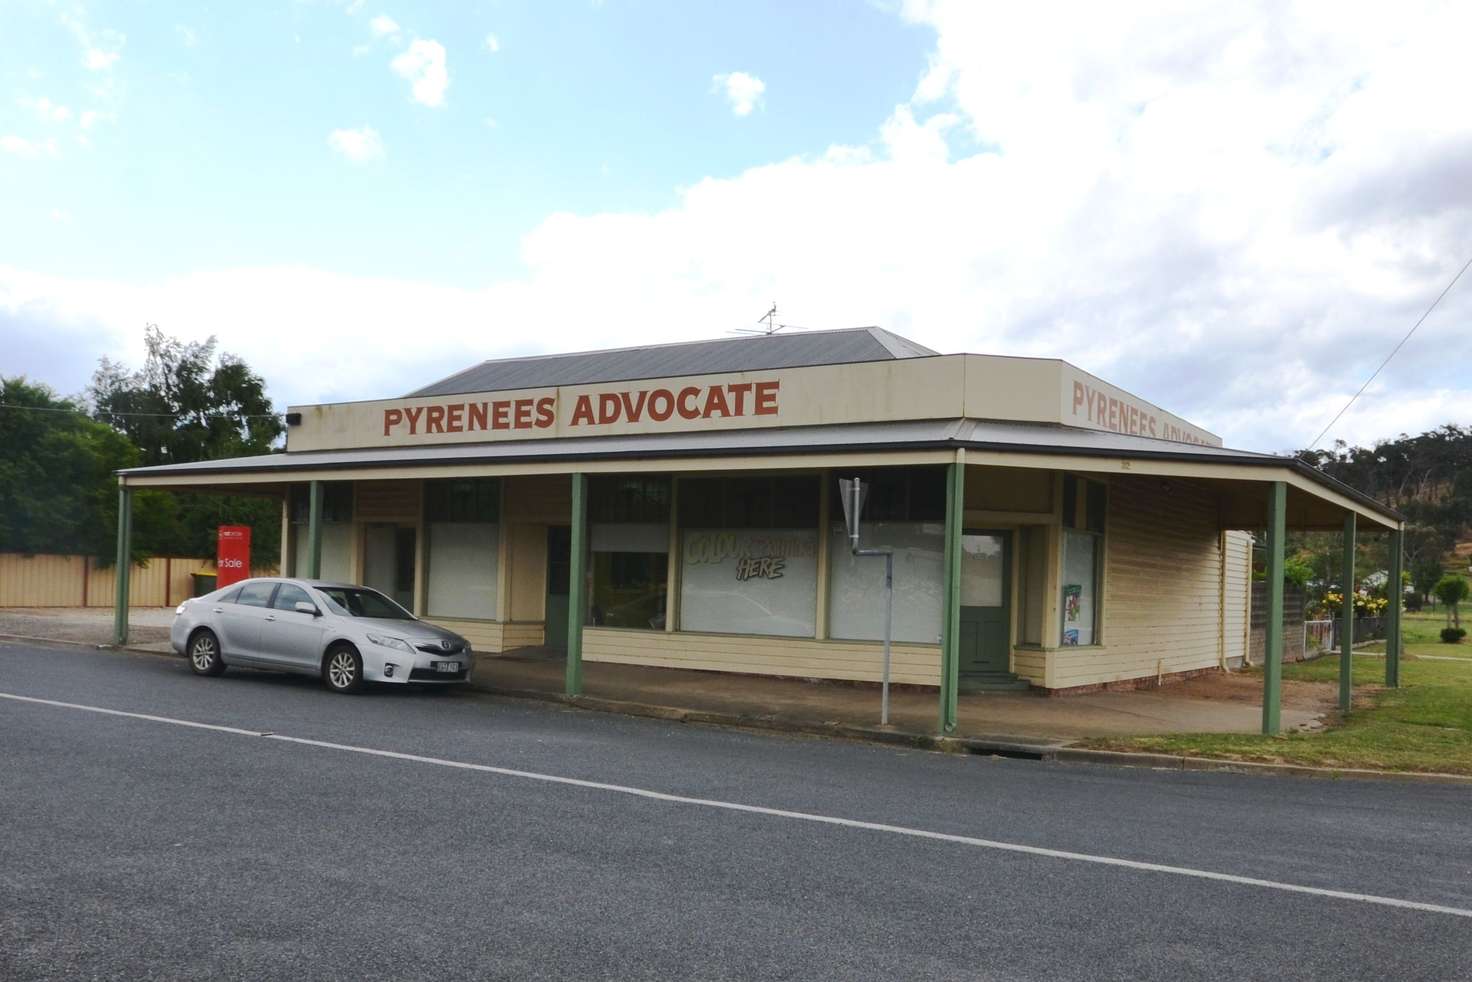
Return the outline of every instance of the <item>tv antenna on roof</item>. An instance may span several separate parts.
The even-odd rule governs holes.
[[[757,323],[765,326],[757,329],[747,328],[735,328],[732,333],[751,334],[756,335],[771,336],[790,325],[776,323],[777,310],[778,310],[775,300],[770,308],[757,322]]]

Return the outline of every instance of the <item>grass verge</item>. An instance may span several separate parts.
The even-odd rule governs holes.
[[[1332,719],[1323,731],[1270,737],[1240,734],[1181,734],[1165,736],[1095,739],[1079,744],[1090,748],[1171,754],[1334,768],[1355,768],[1472,774],[1472,644],[1447,645],[1435,640],[1442,621],[1439,615],[1409,615],[1405,627],[1406,649],[1401,666],[1401,688],[1384,690],[1383,645],[1358,650],[1353,660],[1355,707],[1346,719]],[[1283,679],[1337,687],[1338,657],[1329,656],[1308,662],[1284,665]]]

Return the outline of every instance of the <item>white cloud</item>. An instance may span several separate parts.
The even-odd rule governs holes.
[[[0,267],[0,310],[82,330],[92,345],[141,360],[138,325],[154,320],[173,333],[214,332],[267,377],[277,403],[386,397],[487,357],[720,336],[755,319],[775,297],[791,322],[824,328],[877,323],[938,349],[1063,357],[1254,450],[1300,448],[1332,417],[1472,251],[1472,120],[1459,105],[1472,86],[1472,60],[1460,55],[1472,11],[1462,5],[1202,7],[1196,10],[1078,6],[1060,33],[1057,10],[939,3],[905,8],[937,34],[928,72],[909,100],[876,125],[875,139],[696,182],[664,211],[550,215],[522,240],[523,273],[475,289],[299,268],[243,268],[130,282],[56,278]],[[1472,383],[1461,369],[1472,310],[1472,279],[1460,283],[1331,435],[1362,442],[1472,417]],[[486,324],[516,324],[515,332],[487,332]]]
[[[714,75],[712,79],[712,90],[725,95],[733,114],[743,117],[750,115],[752,111],[763,103],[765,84],[762,80],[745,72],[739,71]]]
[[[410,82],[413,100],[425,106],[440,107],[444,105],[446,90],[450,83],[446,62],[446,50],[440,43],[433,40],[417,39],[412,42],[406,50],[391,61],[391,68],[396,74]]]
[[[27,159],[34,159],[44,156],[57,156],[57,145],[55,139],[39,140],[32,140],[11,134],[0,135],[0,151],[19,157]]]
[[[50,123],[65,123],[72,117],[72,110],[66,106],[55,103],[46,97],[33,98],[25,96],[17,97],[17,104],[24,108],[31,110],[38,118]]]
[[[111,69],[121,56],[121,52],[126,43],[126,36],[120,32],[112,29],[92,30],[83,10],[78,7],[61,15],[60,20],[63,26],[67,28],[82,48],[82,62],[88,70],[100,72]]]
[[[499,39],[495,33],[488,33],[485,38],[483,43],[484,49],[491,53],[499,53],[501,46]]]
[[[379,14],[369,21],[369,29],[374,36],[380,38],[396,38],[400,33],[400,27],[394,20],[386,15]]]
[[[384,146],[380,135],[373,127],[365,125],[357,129],[336,129],[329,134],[327,141],[330,147],[350,161],[359,164],[381,159],[384,155]]]
[[[183,45],[190,48],[196,47],[198,42],[198,37],[197,32],[188,26],[180,24],[175,26],[175,31]]]

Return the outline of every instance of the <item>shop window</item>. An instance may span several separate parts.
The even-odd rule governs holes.
[[[427,540],[426,612],[432,617],[496,619],[498,612],[500,482],[492,477],[427,481],[425,485],[425,517]]]
[[[323,483],[322,510],[322,545],[320,578],[349,583],[352,577],[353,483],[345,481]],[[292,527],[294,569],[296,576],[305,577],[308,571],[310,488],[308,484],[294,484],[291,488],[289,502]]]
[[[594,478],[589,487],[589,537],[592,580],[588,623],[611,627],[664,630],[666,621],[669,548],[670,482],[667,478],[617,476]]]
[[[861,545],[866,548],[891,548],[894,552],[894,605],[893,636],[895,641],[934,644],[940,637],[944,588],[944,470],[940,468],[887,468],[834,475],[843,477],[858,476],[869,488],[863,510]],[[835,639],[881,640],[883,636],[884,601],[884,561],[876,557],[854,557],[842,517],[842,505],[834,498],[828,538],[829,560],[829,635]]]
[[[338,482],[323,482],[322,519],[323,523],[347,523],[353,521],[353,486],[351,482],[342,481]],[[308,525],[310,516],[310,487],[306,484],[293,484],[290,496],[292,524]]]
[[[681,567],[681,630],[720,633],[813,637],[816,626],[818,529],[817,524],[819,488],[817,475],[690,479],[680,483]]]
[[[1102,483],[1066,475],[1064,479],[1061,582],[1062,645],[1067,646],[1100,644],[1099,618],[1103,536],[1106,508],[1106,488]]]
[[[814,475],[686,479],[680,483],[680,528],[720,528],[731,529],[792,528],[815,529],[817,524],[819,493],[818,477]]]

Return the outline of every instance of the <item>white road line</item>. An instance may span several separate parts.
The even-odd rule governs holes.
[[[1161,873],[1403,909],[1472,918],[1472,909],[1297,884],[1212,871],[1020,844],[896,825],[712,799],[705,799],[610,783],[284,735],[266,731],[252,730],[0,692],[0,698],[28,703],[253,737],[306,746],[633,796],[658,801],[884,833],[1000,851],[1156,873]]]

